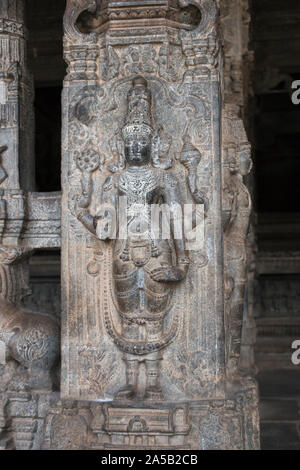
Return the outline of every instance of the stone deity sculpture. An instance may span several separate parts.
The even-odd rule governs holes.
[[[120,164],[117,172],[106,179],[102,189],[102,204],[107,204],[116,209],[117,214],[120,197],[126,197],[127,210],[126,225],[127,237],[123,238],[119,236],[122,228],[118,219],[113,244],[113,294],[115,306],[121,319],[121,334],[112,331],[108,325],[108,332],[122,351],[126,367],[126,385],[119,392],[116,398],[120,400],[136,398],[139,388],[139,371],[141,363],[145,363],[146,379],[144,398],[150,400],[158,400],[163,398],[160,383],[159,373],[163,350],[175,336],[174,329],[169,333],[165,332],[165,319],[168,314],[172,315],[172,294],[176,283],[185,278],[189,265],[189,260],[185,245],[184,237],[174,237],[175,212],[171,208],[183,205],[176,178],[171,172],[154,166],[152,153],[154,129],[151,114],[151,95],[145,79],[141,77],[136,77],[128,94],[128,110],[125,125],[122,131],[125,151],[124,155],[125,161]],[[103,230],[103,215],[94,217],[90,214],[87,199],[83,198],[77,205],[77,217],[92,233],[102,240],[109,239],[113,235]],[[170,239],[164,239],[151,227],[151,209],[155,203],[159,207],[163,204],[170,208]]]
[[[242,332],[244,302],[247,273],[247,252],[246,241],[249,228],[249,221],[252,208],[250,195],[246,186],[243,181],[243,177],[249,174],[252,166],[251,153],[248,145],[245,145],[240,148],[228,147],[226,158],[227,162],[224,171],[224,193],[223,197],[224,203],[223,217],[224,227],[224,244],[226,260],[226,278],[227,316],[228,331],[230,332],[230,339],[227,352],[228,368],[230,373],[233,374],[237,373],[240,355]]]

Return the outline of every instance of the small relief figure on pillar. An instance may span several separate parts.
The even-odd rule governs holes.
[[[194,200],[197,204],[204,205],[205,212],[207,212],[209,205],[208,199],[205,193],[198,188],[198,182],[197,169],[202,157],[198,149],[194,147],[191,141],[189,134],[185,134],[183,137],[184,144],[179,157],[179,161],[181,162],[188,172],[187,185]]]
[[[112,270],[113,300],[121,322],[121,331],[117,331],[110,313],[104,312],[106,328],[108,333],[122,352],[126,368],[126,382],[116,396],[116,400],[124,400],[142,398],[149,400],[162,400],[163,396],[160,381],[160,365],[163,358],[163,350],[175,337],[179,323],[178,316],[172,313],[172,296],[177,284],[185,278],[189,265],[189,259],[185,246],[182,219],[181,234],[174,236],[175,222],[179,220],[175,207],[182,209],[183,203],[178,187],[178,181],[171,171],[157,164],[157,154],[153,150],[155,146],[155,129],[152,122],[151,103],[151,94],[146,80],[141,77],[135,77],[128,95],[128,106],[125,124],[122,130],[122,137],[124,144],[124,154],[119,155],[120,163],[115,169],[115,173],[107,178],[102,187],[102,204],[113,208],[116,215],[116,226],[107,231],[107,211],[103,210],[101,215],[93,217],[85,204],[77,204],[77,217],[89,230],[103,240],[113,238],[113,257]],[[169,237],[162,237],[161,228],[153,225],[153,212],[162,210],[166,205],[169,209]],[[141,362],[145,364],[146,384],[142,386],[139,379]],[[120,212],[120,205],[126,203]],[[120,216],[127,212],[125,218]]]
[[[251,198],[248,190],[243,181],[243,177],[250,173],[252,165],[250,145],[243,144],[237,147],[235,145],[227,148],[226,163],[224,175],[223,208],[224,244],[226,261],[225,263],[226,269],[225,286],[227,329],[229,336],[227,356],[228,373],[235,376],[238,372],[238,366],[240,355],[245,291],[247,271],[247,248],[246,244],[249,227],[250,214],[252,209]]]

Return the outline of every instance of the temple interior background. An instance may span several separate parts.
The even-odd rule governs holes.
[[[300,338],[300,186],[299,182],[300,168],[299,150],[300,132],[300,106],[293,105],[291,98],[291,82],[300,79],[300,0],[251,0],[251,43],[248,47],[255,53],[255,66],[253,72],[254,94],[248,98],[247,117],[248,136],[253,148],[254,172],[249,183],[254,201],[254,222],[257,245],[255,295],[256,337],[255,346],[255,372],[260,385],[261,449],[300,449],[300,367],[291,364],[292,341]],[[65,7],[65,0],[27,0],[27,25],[29,32],[29,65],[34,77],[35,89],[35,118],[36,190],[41,192],[60,191],[61,141],[61,90],[66,68],[63,58],[62,36],[63,32],[62,20]],[[36,252],[31,261],[31,283],[32,295],[25,300],[26,307],[59,315],[60,309],[60,252],[55,250],[41,251]]]

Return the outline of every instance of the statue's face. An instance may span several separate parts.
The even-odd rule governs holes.
[[[151,139],[147,134],[135,133],[125,138],[125,154],[126,160],[129,165],[136,166],[141,166],[146,164],[150,161],[151,153]]]
[[[251,150],[250,147],[247,147],[240,151],[240,166],[239,170],[241,175],[243,176],[247,176],[251,171],[252,167]]]
[[[230,148],[228,151],[228,161],[229,169],[232,174],[234,174],[238,173],[239,170],[239,166],[238,162],[235,148]]]

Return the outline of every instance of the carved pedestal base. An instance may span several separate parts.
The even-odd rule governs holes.
[[[230,399],[208,400],[203,400],[186,403],[154,403],[150,405],[146,402],[127,405],[114,402],[109,404],[76,401],[67,403],[59,400],[54,400],[45,417],[42,440],[42,449],[81,449],[142,450],[177,450],[181,449],[200,450],[248,450],[259,449],[259,422],[257,410],[257,392],[255,387],[235,393]]]
[[[58,393],[48,393],[4,392],[1,398],[4,409],[0,413],[0,449],[36,450],[40,449],[57,450],[212,450],[251,450],[259,448],[259,423],[257,409],[257,392],[254,386],[233,394],[230,398],[221,399],[192,401],[188,403],[167,403],[159,402],[150,404],[146,402],[131,404],[113,402],[109,403],[70,401],[61,400]]]
[[[149,406],[141,404],[133,407],[120,406],[116,405],[103,405],[103,413],[105,418],[105,422],[101,430],[93,429],[97,435],[100,445],[107,449],[178,449],[189,448],[189,445],[185,445],[185,438],[189,433],[190,427],[187,421],[188,413],[188,409],[187,405],[167,405],[162,407],[160,403],[158,406],[147,407]]]

